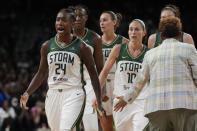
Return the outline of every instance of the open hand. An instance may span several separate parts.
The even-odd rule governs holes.
[[[29,95],[24,93],[25,94],[21,95],[20,102],[20,107],[26,110],[28,110],[30,108],[26,106],[26,104],[29,98]]]
[[[127,104],[127,103],[123,98],[123,96],[119,96],[115,98],[119,99],[118,103],[114,106],[114,111],[116,112],[120,110],[120,113],[123,109]]]

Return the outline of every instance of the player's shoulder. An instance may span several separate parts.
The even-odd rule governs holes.
[[[186,43],[193,44],[194,46],[194,42],[192,37],[189,33],[185,33],[184,31],[183,38],[183,42]]]
[[[156,38],[157,33],[153,33],[155,34],[151,34],[148,39],[153,40],[157,39]]]
[[[94,42],[100,41],[101,43],[101,36],[93,30],[87,28],[88,32],[92,35],[92,38]]]
[[[156,39],[156,35],[158,34],[155,33],[153,34],[151,34],[148,39],[148,48],[154,48],[154,46]]]
[[[50,42],[50,40],[46,40],[41,46],[41,48],[47,49]]]
[[[125,38],[127,37],[122,36],[122,43],[128,43],[129,41],[129,39]]]

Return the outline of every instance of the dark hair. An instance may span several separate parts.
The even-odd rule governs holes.
[[[79,5],[74,6],[75,11],[77,9],[84,9],[87,16],[88,14],[89,16],[89,10],[87,6],[82,4],[77,4]]]
[[[69,14],[71,19],[74,21],[76,20],[75,14],[73,10],[70,8],[63,8],[62,10],[61,8],[59,12],[64,12]]]
[[[120,13],[116,13],[116,14],[112,11],[105,11],[101,14],[106,13],[110,15],[112,20],[116,20],[117,22],[114,28],[115,28],[115,30],[118,28],[122,19],[122,15]]]
[[[180,32],[182,29],[182,24],[179,18],[177,17],[167,17],[163,19],[162,19],[159,24],[159,31],[162,32],[162,36],[166,38],[172,38],[178,36]]]
[[[172,4],[169,4],[165,6],[161,11],[161,12],[165,10],[169,10],[173,12],[175,16],[176,17],[180,18],[180,11],[178,7]]]

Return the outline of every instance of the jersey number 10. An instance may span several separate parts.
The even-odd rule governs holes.
[[[128,83],[133,83],[134,78],[135,80],[136,74],[134,73],[127,73],[128,77]]]

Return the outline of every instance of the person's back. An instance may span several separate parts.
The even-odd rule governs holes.
[[[150,83],[149,87],[151,87],[151,91],[147,100],[147,104],[149,104],[149,106],[145,106],[147,107],[146,112],[153,112],[157,110],[162,110],[177,108],[186,108],[191,109],[190,105],[194,106],[194,104],[197,109],[197,103],[194,103],[194,100],[197,99],[196,92],[197,94],[197,89],[192,76],[195,75],[197,75],[197,72],[193,72],[193,75],[192,75],[191,74],[191,70],[190,66],[192,66],[192,63],[190,63],[190,59],[192,59],[192,54],[193,54],[195,50],[194,46],[189,44],[180,42],[175,39],[171,38],[173,39],[168,39],[164,40],[162,44],[158,47],[153,49],[149,52],[147,54],[147,60],[148,58],[151,66],[150,73]],[[154,109],[150,105],[154,105]],[[184,97],[180,97],[183,96],[184,94]],[[167,102],[168,104],[165,103]]]

